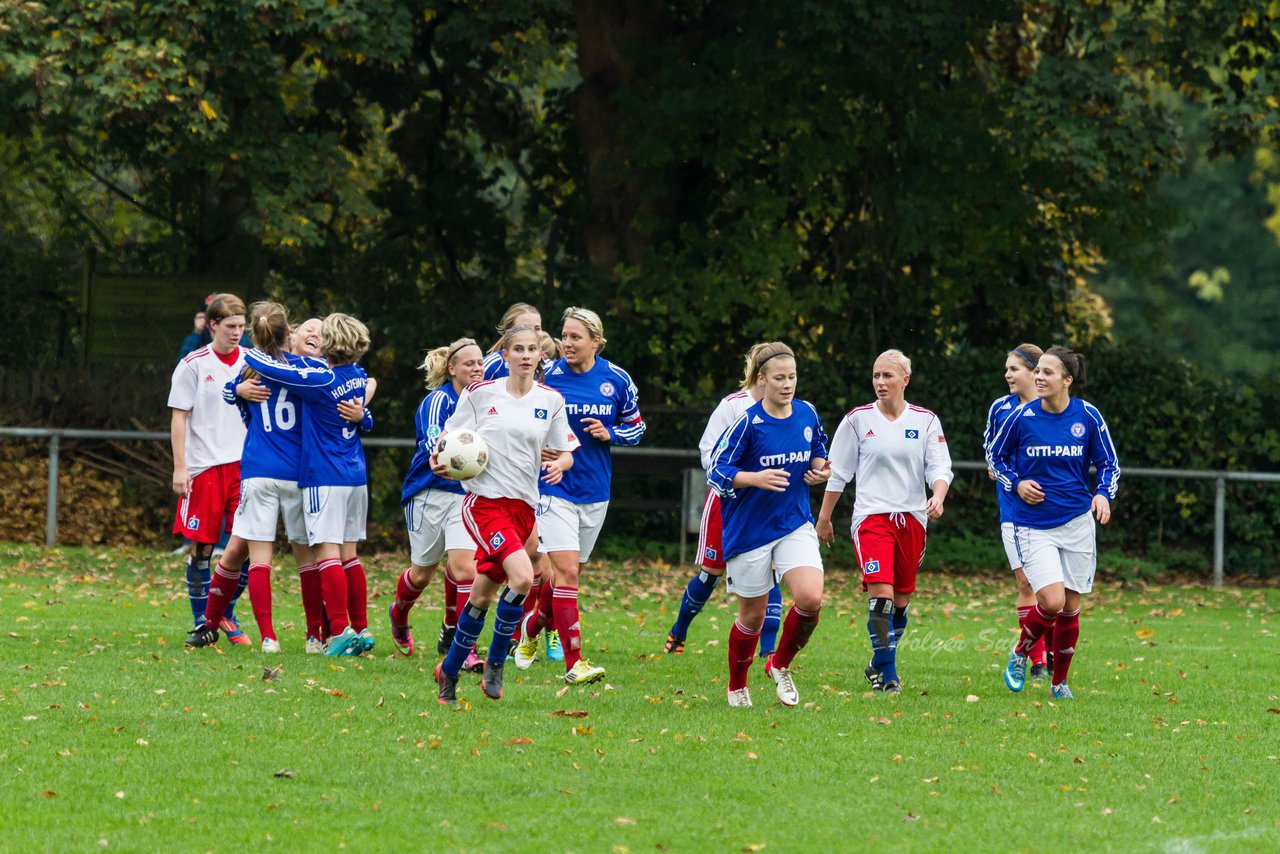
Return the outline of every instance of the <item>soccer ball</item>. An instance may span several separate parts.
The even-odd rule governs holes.
[[[473,431],[464,429],[451,432],[441,437],[436,449],[439,461],[446,467],[446,476],[451,479],[461,481],[471,479],[483,471],[488,462],[488,448],[482,437]]]

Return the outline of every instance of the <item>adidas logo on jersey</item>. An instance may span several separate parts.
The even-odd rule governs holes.
[[[765,422],[761,419],[758,415],[753,417],[752,424],[761,424]]]
[[[213,382],[215,381],[214,377],[210,374],[207,374],[205,378],[204,377],[204,382]]]
[[[1034,417],[1034,411],[1029,408],[1023,411],[1023,417]]]
[[[488,411],[486,415],[499,415],[498,411],[495,406],[491,406]]]
[[[865,438],[871,438],[875,437],[875,434],[873,430],[869,429],[866,433],[864,437]]]

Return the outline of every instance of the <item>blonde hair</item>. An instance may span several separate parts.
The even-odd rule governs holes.
[[[886,360],[892,362],[902,369],[905,377],[911,377],[911,361],[901,350],[895,349],[890,349],[883,352],[877,357],[875,361]]]
[[[435,348],[429,351],[417,369],[425,371],[425,385],[428,390],[434,390],[444,385],[449,379],[448,370],[460,351],[469,346],[479,346],[474,339],[463,337],[456,340],[448,345]]]
[[[508,332],[516,323],[516,319],[523,314],[535,314],[542,318],[539,310],[530,304],[522,302],[517,302],[508,307],[502,316],[496,330],[499,334],[498,340],[489,348],[488,352],[492,353],[500,350]]]
[[[539,334],[540,342],[540,347],[546,359],[554,361],[562,357],[562,349],[559,342],[544,330]]]
[[[1009,351],[1008,355],[1012,355],[1016,356],[1028,364],[1029,368],[1034,369],[1044,352],[1041,348],[1036,345],[1029,343],[1020,343],[1016,347]]]
[[[260,301],[250,305],[249,320],[250,332],[255,347],[273,358],[277,358],[284,349],[289,335],[289,325],[287,311],[284,306],[274,302]]]
[[[764,342],[754,346],[748,351],[742,387],[745,391],[755,385],[759,378],[765,365],[769,360],[779,356],[786,356],[794,359],[794,353],[789,346],[781,342]]]
[[[518,334],[527,332],[533,334],[535,339],[539,339],[539,332],[532,327],[525,325],[515,325],[508,329],[500,340],[496,348],[505,351],[508,347],[511,340]],[[535,379],[540,381],[545,378],[545,373],[542,360],[538,360],[535,369]]]
[[[333,365],[356,364],[368,349],[370,340],[368,328],[360,321],[352,316],[342,313],[333,313],[323,319],[321,331],[321,354]]]
[[[581,323],[585,328],[590,338],[599,340],[597,352],[603,351],[608,339],[604,337],[603,324],[598,314],[590,309],[574,306],[566,309],[562,316],[562,322],[572,319]]]
[[[206,322],[210,325],[220,322],[228,317],[246,314],[245,305],[241,299],[233,294],[227,293],[219,293],[211,296],[205,310]]]

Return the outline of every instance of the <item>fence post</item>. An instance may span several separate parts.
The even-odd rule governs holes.
[[[1214,588],[1221,588],[1224,583],[1225,508],[1225,481],[1224,477],[1218,477],[1215,482],[1214,533],[1213,580]]]
[[[49,445],[48,474],[46,508],[46,548],[54,548],[57,543],[58,470],[60,435],[54,432],[50,437]]]
[[[682,488],[680,524],[680,564],[685,565],[687,533],[700,533],[702,512],[708,489],[705,472],[700,468],[687,468],[682,471]],[[695,556],[695,562],[700,556]]]

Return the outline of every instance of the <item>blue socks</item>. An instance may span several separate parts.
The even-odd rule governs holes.
[[[772,654],[776,647],[777,637],[781,626],[783,609],[782,594],[779,586],[775,584],[768,593],[766,611],[759,642],[759,656],[764,657]]]
[[[881,673],[885,682],[900,681],[896,673],[896,644],[893,633],[892,616],[894,612],[893,601],[891,597],[878,597],[870,599],[869,606],[868,630],[872,648],[871,666]],[[905,628],[905,612],[902,622]]]
[[[469,603],[458,615],[457,626],[451,646],[442,663],[442,670],[452,678],[457,679],[462,666],[473,647],[483,628],[487,611]],[[504,645],[503,655],[507,649]]]
[[[686,588],[676,620],[669,632],[672,636],[682,640],[687,636],[688,630],[693,620],[701,611],[713,592],[719,580],[719,576],[713,575],[703,569],[690,579]]]
[[[891,622],[892,635],[891,640],[891,645],[895,652],[900,643],[906,628],[908,621],[908,604],[900,607],[895,606],[892,611]]]
[[[189,554],[186,565],[186,579],[188,587],[188,595],[194,623],[196,627],[203,625],[211,574],[208,559],[198,560]]]
[[[492,641],[486,658],[491,665],[501,665],[505,663],[513,634],[522,616],[522,606],[528,594],[520,594],[504,586],[495,609],[495,621]],[[459,631],[461,628],[461,621],[459,621]]]

